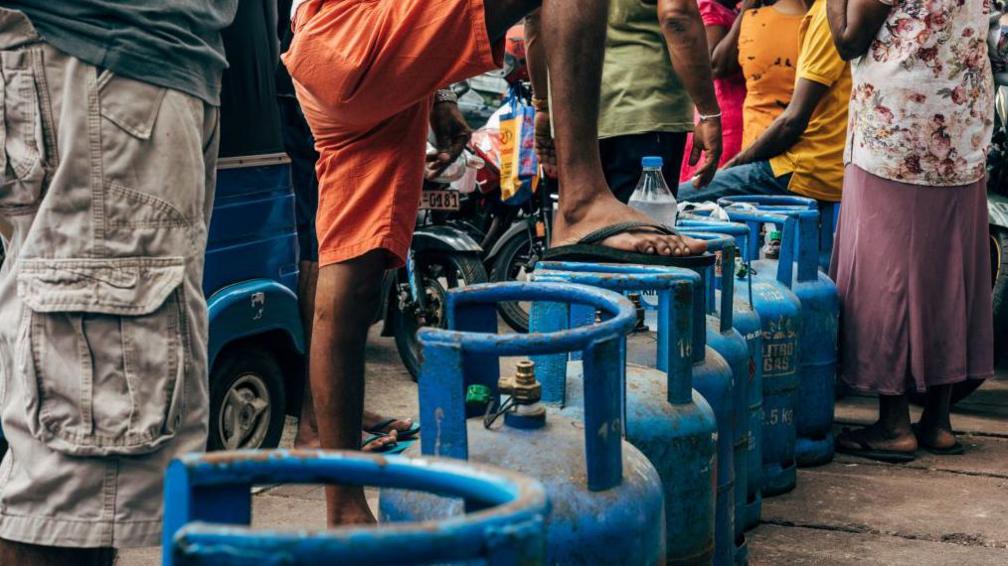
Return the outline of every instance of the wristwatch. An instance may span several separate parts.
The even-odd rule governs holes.
[[[456,104],[458,101],[458,97],[453,90],[449,88],[450,89],[439,89],[435,92],[435,96],[434,100],[435,104],[440,103],[451,103]]]

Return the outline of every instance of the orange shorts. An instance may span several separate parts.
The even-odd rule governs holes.
[[[312,0],[298,8],[293,44],[282,59],[293,79],[300,104],[313,133],[320,158],[315,169],[319,180],[319,204],[316,224],[319,244],[319,261],[321,266],[347,261],[375,249],[387,249],[397,266],[405,262],[414,229],[422,184],[427,133],[433,91],[497,67],[486,28],[483,0]]]

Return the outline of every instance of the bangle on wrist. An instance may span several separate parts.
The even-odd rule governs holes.
[[[458,97],[453,90],[449,89],[439,89],[435,92],[434,101],[435,104],[440,103],[457,103]]]
[[[549,103],[548,99],[535,98],[533,95],[532,100],[532,105],[537,111],[544,112],[549,112]]]
[[[722,116],[722,112],[718,112],[715,114],[706,115],[702,114],[699,114],[699,122],[711,121],[720,120]]]

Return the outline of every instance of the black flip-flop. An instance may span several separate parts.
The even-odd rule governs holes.
[[[692,268],[703,268],[713,263],[714,255],[705,254],[686,256],[667,256],[614,249],[600,244],[605,240],[613,236],[626,233],[648,231],[660,235],[678,235],[674,230],[664,225],[642,222],[625,222],[612,225],[595,231],[583,237],[575,244],[560,246],[548,249],[543,256],[543,260],[552,261],[591,262],[672,266]]]
[[[864,442],[850,438],[850,434],[855,431],[845,426],[839,436],[837,436],[835,444],[835,451],[845,454],[890,463],[908,463],[913,461],[917,458],[914,453],[891,450],[873,448]],[[856,443],[857,447],[846,446],[840,439],[846,435],[847,437],[842,441]]]
[[[922,442],[919,432],[919,423],[914,423],[912,426],[913,433],[917,438],[919,447],[932,454],[941,456],[958,455],[963,455],[965,452],[965,448],[957,439],[953,445],[948,447],[935,447]]]
[[[367,429],[364,429],[365,432],[376,435],[385,435],[391,432],[391,424],[405,419],[393,418],[388,418]],[[413,438],[420,432],[420,424],[416,422],[412,422],[409,428],[405,430],[396,429],[398,440],[408,440]]]

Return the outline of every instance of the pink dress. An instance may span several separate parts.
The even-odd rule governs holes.
[[[742,109],[746,94],[745,80],[740,71],[737,75],[714,80],[715,93],[722,112],[723,153],[719,165],[725,163],[740,152],[743,132],[743,118]],[[705,26],[719,26],[730,29],[737,15],[736,11],[727,7],[715,0],[698,0],[698,6]],[[681,182],[689,181],[695,173],[696,167],[689,167],[689,160],[693,145],[693,135],[689,134],[687,141],[680,177]]]

